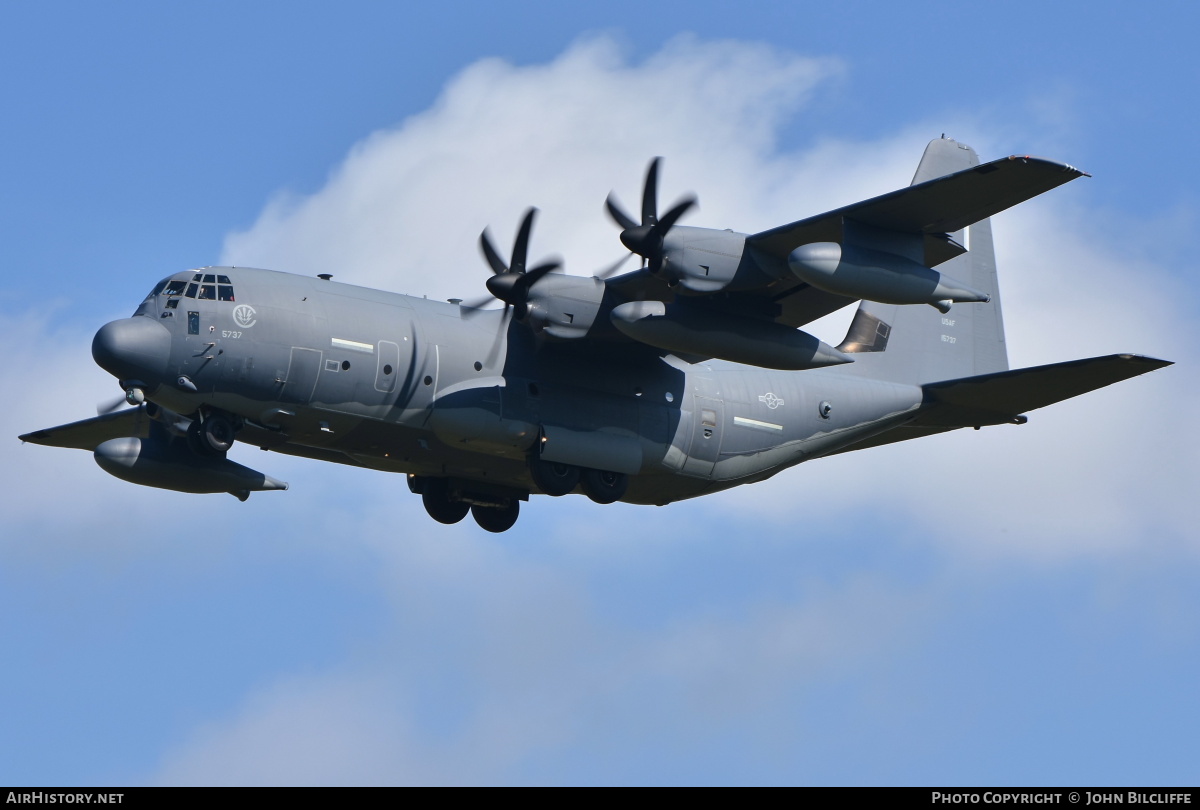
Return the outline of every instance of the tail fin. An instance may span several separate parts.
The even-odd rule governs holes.
[[[855,363],[840,367],[847,372],[891,381],[917,384],[979,375],[1008,370],[1008,364],[990,219],[985,219],[949,235],[968,251],[939,265],[938,270],[992,296],[988,303],[960,303],[944,314],[931,306],[882,304],[863,300],[839,350],[854,353]],[[978,165],[980,159],[971,147],[943,137],[929,142],[911,184],[914,185]]]

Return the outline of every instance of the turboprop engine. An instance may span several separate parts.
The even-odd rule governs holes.
[[[822,290],[851,298],[894,304],[930,304],[945,312],[956,302],[988,302],[991,296],[902,255],[876,250],[853,243],[819,242],[799,246],[788,257],[788,266],[798,278]]]
[[[148,438],[130,437],[113,438],[100,444],[94,449],[94,457],[98,465],[109,474],[131,483],[189,493],[212,493],[227,492],[244,501],[254,491],[287,490],[288,484],[224,458],[199,456],[190,449],[184,439],[170,437],[163,431],[152,431]]]

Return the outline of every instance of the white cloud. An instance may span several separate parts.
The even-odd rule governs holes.
[[[531,250],[538,254],[565,253],[568,271],[588,274],[610,263],[625,252],[603,210],[604,197],[616,187],[629,209],[638,205],[645,163],[656,153],[666,156],[659,203],[664,207],[687,188],[700,192],[704,219],[719,218],[736,227],[756,227],[756,221],[773,224],[760,205],[740,205],[764,182],[788,186],[774,191],[776,199],[790,195],[786,216],[800,216],[804,197],[768,162],[777,125],[805,100],[815,85],[838,69],[836,63],[781,53],[766,46],[678,39],[641,65],[627,66],[611,40],[600,38],[582,41],[548,65],[517,68],[495,59],[478,62],[453,79],[432,109],[359,143],[321,191],[308,197],[284,195],[274,199],[251,230],[229,236],[223,259],[229,263],[261,265],[303,273],[332,272],[341,280],[441,298],[481,295],[487,272],[475,246],[481,229],[490,225],[501,244],[509,244],[523,209],[532,203],[543,210]]]

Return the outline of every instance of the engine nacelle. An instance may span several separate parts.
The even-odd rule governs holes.
[[[193,453],[183,439],[165,439],[159,434],[148,438],[128,437],[110,439],[95,448],[94,457],[98,465],[109,474],[131,483],[189,493],[212,493],[227,492],[243,500],[253,491],[287,490],[288,484],[224,458],[202,457]]]
[[[585,336],[595,321],[605,294],[605,284],[597,278],[586,278],[555,273],[549,273],[537,281],[529,291],[525,318],[536,333],[559,339],[577,339]]]
[[[659,301],[634,301],[614,307],[610,319],[619,331],[640,342],[669,351],[715,358],[766,368],[800,370],[853,362],[852,358],[827,345],[811,334],[774,322],[679,306],[669,308]]]
[[[852,244],[843,245],[835,242],[819,242],[799,246],[788,257],[788,266],[798,278],[824,291],[853,298],[892,304],[928,304],[944,309],[952,302],[988,302],[990,295],[908,258]]]
[[[762,288],[776,279],[766,273],[745,249],[746,235],[731,231],[678,226],[669,231],[664,240],[664,275],[687,291],[699,294]]]

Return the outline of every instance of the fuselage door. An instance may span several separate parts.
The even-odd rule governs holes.
[[[377,374],[375,382],[375,390],[389,394],[397,388],[397,379],[400,373],[400,347],[396,342],[382,340],[377,343]]]
[[[310,348],[292,347],[288,371],[279,396],[280,402],[298,404],[308,404],[312,398],[321,368],[322,351]]]
[[[693,399],[693,411],[692,416],[693,432],[688,457],[682,469],[683,474],[703,477],[710,476],[718,459],[721,441],[721,428],[723,421],[723,402],[719,399],[695,395]]]

